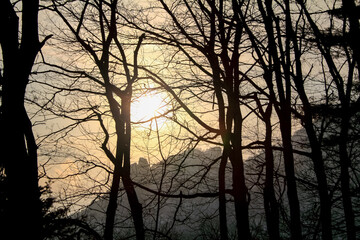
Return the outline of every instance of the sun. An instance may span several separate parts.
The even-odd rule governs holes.
[[[157,117],[163,114],[169,109],[169,105],[166,101],[165,97],[161,94],[159,93],[155,94],[147,93],[148,94],[143,94],[134,98],[132,102],[131,109],[131,121],[135,123],[138,122],[145,122],[150,121],[155,117]]]

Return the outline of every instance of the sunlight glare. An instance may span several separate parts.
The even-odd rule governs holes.
[[[168,108],[168,106],[161,94],[142,94],[144,95],[138,97],[133,100],[131,108],[131,118],[132,122],[136,123],[137,122],[142,122],[151,121],[152,118],[157,117],[165,112]]]

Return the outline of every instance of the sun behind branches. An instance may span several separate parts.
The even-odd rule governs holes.
[[[166,102],[164,98],[161,94],[157,94],[147,93],[148,94],[143,94],[140,96],[134,99],[131,106],[131,118],[132,122],[136,123],[137,122],[143,122],[148,121],[155,117],[159,116],[169,109],[170,109],[169,105]]]

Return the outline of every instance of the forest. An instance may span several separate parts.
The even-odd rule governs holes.
[[[79,239],[109,240],[136,239],[253,240],[360,239],[360,25],[360,2],[352,0],[28,0],[0,0],[0,239],[74,240]]]

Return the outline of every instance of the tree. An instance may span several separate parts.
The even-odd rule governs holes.
[[[275,165],[273,150],[272,145],[273,135],[273,127],[271,123],[271,119],[273,107],[272,101],[270,100],[264,111],[263,107],[259,98],[255,95],[255,101],[257,102],[259,113],[259,117],[264,121],[265,125],[265,137],[264,141],[265,161],[266,173],[263,194],[267,228],[269,239],[280,239],[279,222],[279,204],[276,198],[275,190],[274,185],[274,163]]]
[[[332,239],[331,228],[331,211],[330,200],[328,194],[328,188],[320,144],[315,132],[315,128],[313,122],[313,116],[308,98],[304,88],[304,84],[303,71],[301,63],[301,57],[303,53],[301,48],[302,44],[298,42],[298,38],[303,38],[303,36],[298,36],[292,22],[297,20],[292,20],[290,1],[284,1],[285,29],[285,50],[278,51],[285,53],[279,59],[277,56],[275,44],[275,38],[269,42],[272,46],[270,53],[275,61],[280,61],[274,65],[283,66],[284,77],[285,84],[287,84],[287,92],[290,92],[291,81],[293,81],[296,88],[296,92],[299,96],[303,105],[303,116],[299,115],[308,135],[312,152],[312,157],[315,171],[318,183],[318,188],[321,204],[321,212],[320,216],[322,225],[323,237],[325,239]],[[259,2],[259,8],[262,13],[265,25],[269,22],[268,18],[273,19],[275,26],[275,31],[279,34],[281,30],[279,28],[280,24],[279,20],[272,11],[273,6],[271,0],[265,3],[267,15],[263,6]],[[281,77],[282,73],[278,71],[277,83],[278,89],[281,88]],[[271,26],[267,26],[267,30],[268,38],[272,38],[273,31],[270,30]],[[282,99],[280,96],[280,103],[281,109],[277,108],[278,113],[286,108],[281,105]],[[292,73],[292,61],[296,65],[295,69]],[[294,60],[291,60],[292,56],[291,51],[292,51],[291,44],[293,47]],[[290,116],[292,110],[288,108],[287,115]],[[299,236],[299,232],[293,232],[293,236]],[[280,118],[280,124],[284,124],[284,119]],[[293,226],[293,230],[300,228]],[[281,134],[285,134],[283,130]],[[277,69],[281,71],[278,67]]]
[[[55,199],[51,197],[51,193],[49,182],[44,187],[40,187],[41,201],[42,228],[41,233],[41,239],[52,239],[56,238],[65,239],[78,239],[82,237],[89,239],[100,240],[101,238],[99,234],[87,224],[84,220],[66,216],[68,209],[64,208],[60,208],[54,209],[54,205]]]
[[[73,160],[68,176],[76,178],[81,174],[91,180],[80,184],[89,191],[73,193],[80,198],[89,195],[97,200],[109,194],[104,235],[108,240],[114,236],[117,219],[128,228],[131,216],[139,239],[151,231],[153,240],[161,236],[176,238],[171,232],[178,226],[197,226],[191,214],[199,215],[201,226],[217,229],[212,218],[218,218],[219,238],[228,239],[234,233],[239,238],[256,238],[267,233],[270,239],[288,238],[295,239],[319,238],[326,239],[341,236],[346,223],[348,238],[356,237],[356,202],[352,195],[358,186],[357,172],[358,152],[354,147],[356,141],[359,97],[356,53],[358,48],[346,38],[347,30],[356,38],[357,27],[353,15],[340,8],[316,12],[316,6],[300,1],[232,1],[190,0],[143,2],[134,5],[115,1],[85,1],[54,1],[50,9],[58,14],[52,20],[56,26],[53,30],[57,34],[54,45],[61,50],[62,65],[45,63],[42,73],[48,77],[56,76],[57,82],[38,82],[42,87],[51,89],[38,107],[72,123],[68,126],[43,138],[47,142],[54,135],[60,136],[54,144],[68,143],[70,150],[64,156]],[[140,177],[133,178],[138,166],[130,161],[131,129],[136,129],[131,121],[131,105],[137,89],[147,93],[149,85],[158,91],[163,90],[171,99],[172,109],[161,115],[171,121],[176,128],[164,133],[156,116],[146,121],[149,126],[146,136],[156,140],[156,147],[150,151],[150,145],[142,149],[153,161],[147,167],[149,176],[142,177],[146,182],[137,182]],[[201,161],[193,156],[200,154],[196,148],[199,144],[222,146],[221,155]],[[211,207],[214,196],[218,198],[218,211],[209,216],[198,203]],[[166,210],[171,212],[169,221],[162,223],[161,216]],[[118,208],[118,201],[127,195],[128,201]],[[121,213],[117,209],[130,208],[131,215]],[[193,199],[192,206],[186,199]],[[189,207],[195,210],[190,214]]]
[[[4,219],[2,219],[2,225],[5,232],[1,235],[13,238],[28,238],[39,239],[41,227],[41,214],[38,183],[37,154],[37,147],[32,129],[32,125],[26,111],[24,104],[25,94],[33,64],[37,55],[50,35],[40,42],[38,36],[38,18],[39,2],[35,0],[33,1],[17,1],[13,2],[7,0],[0,3],[0,21],[2,32],[0,39],[2,55],[1,89],[1,152],[1,163],[4,167],[6,180],[6,195]],[[17,9],[21,9],[19,13]]]
[[[238,238],[250,239],[248,212],[248,192],[245,182],[245,177],[243,163],[243,147],[242,143],[243,133],[243,122],[245,118],[242,112],[240,100],[241,94],[241,85],[245,82],[246,76],[241,70],[240,55],[243,48],[243,30],[242,20],[235,14],[231,14],[240,5],[223,1],[190,1],[180,1],[170,4],[160,0],[160,6],[166,15],[165,19],[171,23],[158,27],[147,19],[143,21],[135,16],[127,17],[129,26],[144,32],[155,41],[173,47],[172,59],[177,59],[173,62],[174,66],[177,62],[187,62],[189,66],[181,66],[189,68],[190,72],[199,73],[183,78],[183,82],[189,79],[195,79],[191,84],[190,80],[188,89],[198,86],[206,86],[213,95],[213,100],[203,99],[216,105],[216,115],[216,128],[198,117],[191,108],[186,105],[175,91],[177,87],[169,81],[164,81],[161,76],[149,73],[153,80],[168,91],[180,104],[191,118],[207,132],[202,136],[211,135],[220,136],[223,147],[223,152],[218,175],[219,187],[219,207],[221,239],[228,239],[225,188],[225,168],[229,160],[232,170],[232,180],[233,188],[232,193],[236,214]],[[189,90],[190,96],[195,96],[196,90]]]
[[[315,117],[314,107],[316,103],[310,101],[311,92],[306,85],[306,80],[311,79],[313,68],[325,68],[312,62],[310,70],[304,70],[305,56],[310,56],[312,51],[316,51],[312,43],[309,43],[307,35],[310,27],[313,35],[310,41],[314,41],[327,63],[328,70],[334,80],[342,110],[347,109],[340,115],[344,125],[340,125],[339,157],[344,164],[341,168],[341,180],[344,204],[349,239],[354,239],[354,232],[349,229],[354,229],[351,205],[351,198],[349,194],[349,163],[346,143],[348,138],[350,113],[349,108],[350,93],[353,85],[353,76],[356,60],[356,54],[352,57],[348,47],[352,48],[342,36],[332,36],[333,32],[341,32],[346,34],[346,24],[339,24],[332,17],[325,25],[330,27],[325,31],[321,29],[320,20],[315,21],[310,12],[311,6],[301,1],[297,1],[298,5],[285,0],[283,4],[266,1],[264,5],[259,1],[258,6],[262,16],[264,26],[267,32],[268,46],[265,51],[271,55],[266,58],[263,52],[262,39],[257,36],[258,30],[253,30],[248,27],[248,32],[252,39],[254,48],[264,69],[264,77],[269,77],[270,81],[266,81],[269,89],[272,89],[273,84],[271,80],[272,69],[275,73],[277,90],[273,93],[279,94],[279,102],[275,104],[275,109],[284,113],[289,117],[291,113],[301,120],[308,137],[311,150],[311,156],[317,181],[317,187],[320,200],[320,220],[323,239],[332,239],[332,231],[331,197],[329,189],[325,162],[323,156],[322,144],[324,132],[316,133],[319,122]],[[341,61],[348,64],[348,72],[341,70],[344,65],[339,65],[333,60],[339,56],[337,50],[339,45],[346,49]],[[302,108],[299,112],[297,106],[291,103],[290,93],[293,86],[296,96],[300,99]],[[282,105],[283,93],[281,85],[285,83],[288,101],[288,105]],[[328,92],[332,84],[327,85],[325,81],[324,94],[326,98],[325,102],[329,104]],[[349,17],[353,34],[358,31],[353,17]],[[346,22],[346,11],[337,9],[324,12],[341,13]],[[275,63],[267,73],[266,61]],[[299,226],[299,209],[295,209],[297,222],[295,226]],[[280,124],[287,124],[289,119],[285,122],[279,114]],[[282,130],[283,141],[290,138],[284,136],[285,132]],[[299,227],[294,226],[291,228],[298,232]],[[338,26],[345,27],[341,30],[335,30]],[[299,233],[292,232],[293,236],[298,237]],[[279,11],[283,13],[283,18],[279,17]],[[296,8],[301,9],[297,14]],[[353,2],[351,7],[356,8]],[[342,79],[347,77],[347,82]],[[291,174],[294,181],[295,175]],[[356,47],[352,52],[356,53]],[[289,125],[285,128],[289,130]],[[343,39],[344,44],[340,43]],[[287,157],[285,153],[285,162]]]
[[[349,169],[351,162],[349,158],[348,147],[349,140],[350,120],[353,113],[351,109],[354,102],[358,102],[358,99],[352,97],[354,90],[354,83],[359,80],[355,73],[356,69],[359,71],[359,48],[357,42],[360,30],[359,25],[359,20],[357,16],[354,12],[358,7],[354,1],[342,1],[342,6],[338,7],[334,4],[333,8],[327,10],[327,13],[341,19],[339,25],[334,19],[331,23],[330,27],[325,32],[313,19],[309,11],[306,7],[304,1],[297,1],[302,8],[310,25],[314,35],[314,40],[320,53],[326,62],[328,70],[334,82],[335,87],[337,91],[337,99],[339,106],[341,117],[340,129],[338,145],[339,147],[339,155],[341,171],[340,178],[343,203],[346,225],[348,239],[356,239],[356,235],[354,215],[350,191],[350,180]],[[337,51],[341,49],[345,52],[340,57],[347,66],[347,71],[342,71],[343,66],[337,64],[337,55],[332,53]]]
[[[272,1],[266,1],[264,9],[263,3],[259,1],[258,6],[262,18],[261,20],[266,33],[265,37],[267,45],[268,52],[264,53],[262,44],[259,44],[261,41],[256,34],[258,30],[252,30],[241,10],[238,8],[237,14],[244,24],[247,33],[254,49],[259,62],[264,72],[264,80],[267,86],[269,99],[275,103],[274,106],[280,122],[280,128],[282,139],[287,186],[288,199],[290,207],[291,225],[290,227],[292,239],[302,239],[300,215],[300,210],[295,175],[293,149],[291,138],[291,99],[292,95],[291,88],[291,79],[290,72],[291,68],[290,55],[290,42],[285,40],[285,47],[279,39],[280,24],[277,19],[272,19],[275,16],[273,8]],[[290,13],[289,5],[285,3],[284,9],[285,13]],[[277,47],[281,48],[278,51]]]
[[[93,84],[100,86],[102,92],[96,93],[100,96],[104,96],[108,104],[109,109],[102,113],[103,109],[93,105],[88,108],[92,110],[92,118],[96,117],[100,127],[103,131],[104,137],[101,147],[107,158],[111,161],[114,166],[109,201],[106,214],[106,221],[104,233],[104,239],[113,239],[113,233],[118,196],[121,179],[130,205],[135,228],[137,239],[144,239],[144,227],[142,217],[142,207],[139,201],[130,176],[130,156],[131,124],[130,117],[131,113],[130,106],[132,98],[133,86],[138,77],[137,61],[137,57],[140,46],[144,38],[144,35],[140,36],[134,51],[134,61],[132,65],[129,64],[123,46],[119,40],[116,15],[118,6],[118,1],[109,1],[111,2],[103,1],[98,2],[84,1],[74,3],[70,2],[64,4],[60,1],[54,1],[51,7],[63,21],[72,35],[75,42],[88,53],[98,71],[96,76],[83,70],[72,72],[73,73],[85,76]],[[115,149],[113,153],[109,141],[111,133],[104,122],[103,116],[109,113],[115,125]],[[117,64],[123,65],[125,82],[116,84],[117,76],[113,74],[118,71]],[[91,11],[97,12],[99,19],[94,21],[91,17]],[[88,26],[97,26],[96,31],[97,35],[87,29]],[[62,69],[66,72],[71,72],[71,69]],[[89,42],[90,35],[93,42]],[[130,71],[130,67],[133,67],[133,72]]]

